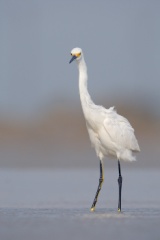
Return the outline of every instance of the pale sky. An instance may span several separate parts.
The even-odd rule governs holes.
[[[156,114],[157,111],[160,115],[159,103],[160,99],[159,95],[160,89],[160,0],[99,0],[95,1],[83,0],[79,1],[75,0],[7,0],[0,0],[0,113],[2,117],[4,114],[15,115],[23,115],[27,117],[41,110],[50,103],[55,104],[59,102],[73,101],[75,103],[79,103],[78,84],[78,73],[75,64],[69,65],[70,55],[71,49],[75,47],[82,47],[88,67],[89,79],[89,90],[92,97],[95,101],[103,97],[114,105],[119,98],[144,105]]]

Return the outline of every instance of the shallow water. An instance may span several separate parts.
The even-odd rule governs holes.
[[[110,169],[105,169],[105,181],[97,205],[96,211],[92,214],[89,209],[95,194],[98,183],[99,172],[96,170],[60,170],[50,171],[46,170],[42,171],[29,170],[25,171],[12,171],[6,170],[0,171],[0,239],[13,239],[20,240],[31,239],[35,240],[48,239],[98,239],[102,237],[107,239],[154,239],[160,240],[160,193],[159,189],[160,177],[160,171],[152,170],[148,170],[140,171],[128,169],[123,169],[123,180],[122,213],[117,213],[117,199],[118,195],[117,172]]]

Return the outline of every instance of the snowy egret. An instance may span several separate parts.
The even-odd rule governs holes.
[[[117,113],[113,107],[106,109],[102,106],[95,105],[90,96],[88,92],[87,85],[88,76],[87,73],[87,67],[84,58],[83,52],[81,48],[74,48],[71,52],[72,57],[69,63],[76,60],[78,66],[79,74],[79,86],[80,98],[83,111],[86,122],[86,124],[92,146],[94,147],[97,155],[100,160],[100,175],[98,188],[92,205],[90,210],[94,212],[98,198],[104,179],[103,159],[108,155],[114,157],[118,162],[118,171],[119,175],[118,180],[119,191],[118,208],[118,212],[121,212],[121,202],[122,180],[120,161],[122,160],[127,161],[134,161],[137,159],[133,156],[133,152],[139,152],[140,150],[137,140],[134,134],[134,130],[127,119]]]

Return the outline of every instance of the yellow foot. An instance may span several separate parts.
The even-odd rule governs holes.
[[[118,210],[119,214],[121,211],[121,209],[119,207]]]
[[[92,212],[96,211],[95,210],[95,207],[93,207],[89,210]]]

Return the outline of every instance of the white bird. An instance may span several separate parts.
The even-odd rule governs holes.
[[[120,115],[115,111],[114,107],[107,109],[102,106],[95,105],[90,96],[88,91],[87,84],[88,76],[87,71],[87,67],[84,58],[83,52],[81,48],[74,48],[71,52],[72,57],[69,63],[76,60],[78,66],[79,74],[79,90],[81,103],[84,115],[86,121],[86,125],[89,135],[91,143],[95,150],[97,155],[100,160],[100,176],[98,188],[92,205],[90,210],[94,212],[97,201],[99,193],[101,189],[104,179],[103,158],[109,155],[117,159],[118,163],[118,169],[119,173],[118,182],[119,190],[118,211],[121,212],[121,200],[122,180],[120,162],[121,160],[128,161],[134,161],[137,159],[133,156],[133,152],[139,152],[140,150],[137,140],[134,134],[134,130],[127,119]]]

